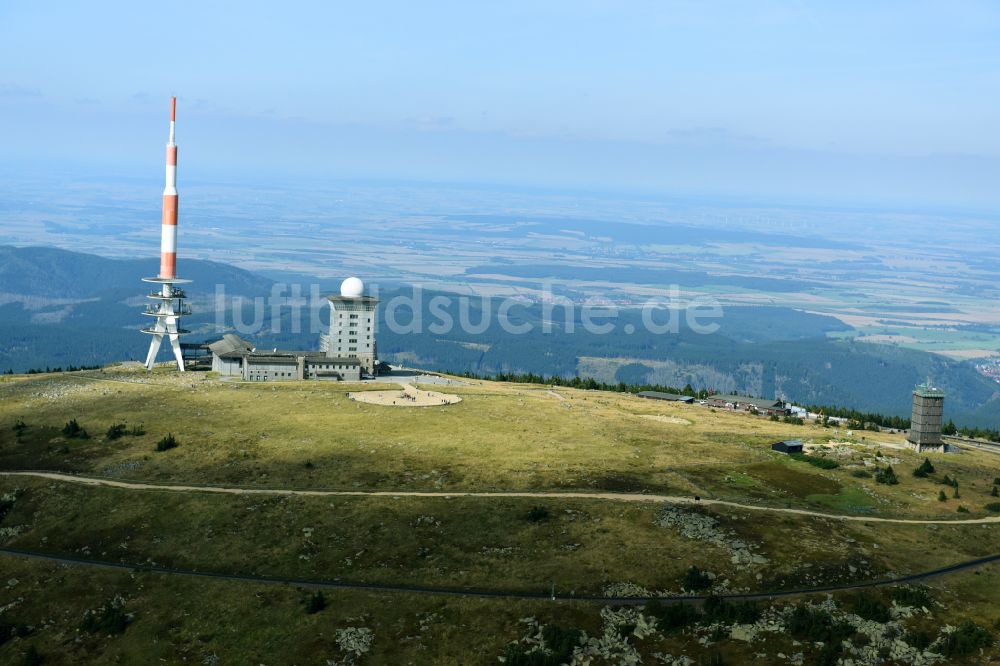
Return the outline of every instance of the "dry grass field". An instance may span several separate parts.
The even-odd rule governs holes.
[[[410,491],[543,491],[546,497],[462,497],[230,495],[98,487],[37,478],[0,476],[0,493],[12,499],[0,524],[2,546],[61,556],[268,577],[540,593],[555,591],[561,602],[326,590],[327,609],[311,615],[302,610],[310,591],[284,586],[72,567],[3,556],[7,588],[0,584],[0,622],[31,623],[37,630],[0,646],[0,662],[8,663],[33,646],[57,663],[132,663],[141,652],[171,663],[495,663],[512,642],[528,634],[523,617],[601,635],[610,619],[591,603],[565,600],[580,595],[683,595],[692,564],[711,575],[706,592],[720,594],[820,587],[906,575],[1000,552],[1000,523],[939,525],[839,520],[835,516],[951,520],[990,516],[992,480],[1000,474],[1000,456],[978,451],[929,455],[937,471],[926,479],[910,474],[924,458],[902,448],[900,436],[795,425],[693,405],[658,403],[623,394],[473,381],[447,387],[463,401],[439,408],[403,409],[351,401],[346,393],[384,389],[385,384],[244,384],[202,375],[109,371],[7,378],[0,385],[0,468],[64,471],[123,480],[251,488]],[[744,664],[755,652],[788,657],[815,649],[770,634],[751,645],[717,636],[706,642],[690,628],[625,640],[641,661],[601,651],[590,663],[656,663],[655,653]],[[929,581],[934,607],[906,627],[953,625],[968,618],[995,632],[998,567],[994,565]],[[832,515],[828,518],[736,508],[608,500],[595,495],[622,492],[722,499],[758,507],[807,509]],[[80,615],[118,595],[133,618],[125,632],[112,638],[79,632]],[[827,470],[769,451],[771,441],[792,437],[806,440],[812,455],[835,460],[840,466]],[[371,629],[375,643],[359,654],[343,647],[348,627]],[[897,473],[898,485],[877,484],[870,472],[890,464]],[[87,439],[65,437],[61,428],[72,418],[90,433]],[[145,432],[111,439],[106,431],[121,422]],[[177,447],[157,452],[155,444],[170,432]],[[959,497],[939,480],[957,478]],[[558,496],[569,491],[595,493],[589,498]],[[836,602],[849,609],[852,596],[844,592]]]

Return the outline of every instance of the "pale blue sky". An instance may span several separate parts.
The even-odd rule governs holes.
[[[46,3],[5,0],[0,6],[0,157],[7,167],[70,160],[103,169],[144,167],[161,159],[168,96],[178,94],[181,168],[205,178],[257,174],[405,178],[775,197],[992,206],[1000,204],[1000,2],[541,2],[142,2]]]

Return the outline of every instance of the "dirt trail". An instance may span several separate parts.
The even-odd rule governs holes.
[[[633,597],[614,597],[556,594],[554,588],[549,592],[529,591],[506,591],[470,588],[452,588],[411,585],[329,581],[228,573],[167,567],[145,563],[129,564],[0,547],[0,555],[46,561],[51,563],[144,572],[265,584],[293,585],[303,587],[410,593],[481,598],[530,600],[543,599],[599,603],[609,605],[639,605],[654,600],[679,603],[693,603],[706,601],[707,596]],[[811,594],[889,586],[919,582],[943,575],[976,568],[1000,560],[1000,554],[982,558],[897,578],[812,588],[718,595],[719,598],[730,600],[767,600]]]
[[[923,525],[932,524],[955,525],[1000,524],[1000,516],[964,519],[911,519],[829,514],[810,510],[745,504],[722,500],[652,494],[566,491],[543,492],[537,491],[360,491],[311,490],[303,489],[248,488],[221,486],[143,483],[44,471],[0,471],[1,476],[24,476],[78,484],[136,490],[176,492],[200,492],[243,495],[270,495],[329,496],[447,498],[461,497],[484,498],[590,499],[631,502],[659,502],[690,505],[721,506],[746,510],[801,515],[834,520]]]

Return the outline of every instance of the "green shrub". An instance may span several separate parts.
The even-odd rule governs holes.
[[[542,630],[542,636],[545,650],[529,650],[519,645],[509,646],[504,655],[504,663],[508,666],[557,666],[570,662],[575,648],[579,643],[582,633],[579,629],[564,629],[555,625],[545,625]]]
[[[853,470],[851,473],[852,476],[858,478],[871,478],[872,474],[865,470],[860,469],[856,470]]]
[[[530,522],[541,522],[549,519],[550,513],[546,506],[535,506],[530,508],[527,514],[527,520]]]
[[[923,478],[935,472],[935,468],[926,456],[925,459],[921,465],[914,469],[912,473],[914,477]]]
[[[307,600],[305,609],[307,614],[314,614],[326,608],[326,601],[322,591],[316,590]]]
[[[875,479],[877,483],[889,485],[895,485],[899,483],[895,473],[891,466],[886,466],[888,467],[876,471],[875,475]]]
[[[178,443],[172,434],[168,434],[168,435],[157,442],[155,449],[156,451],[160,452],[169,450],[178,446]]]
[[[785,416],[782,421],[787,424],[799,425],[803,425],[805,423],[801,417],[793,416]]]
[[[942,489],[939,493],[938,497],[938,501],[943,502],[947,501],[947,497],[944,491]]]
[[[986,504],[984,508],[988,511],[998,513],[1000,513],[1000,503],[995,502],[993,503]]]
[[[970,655],[981,648],[990,647],[993,643],[993,639],[990,633],[984,628],[970,620],[964,620],[955,631],[944,636],[938,651],[948,657]]]
[[[677,631],[698,621],[700,617],[700,613],[693,605],[682,602],[667,603],[659,600],[654,600],[646,606],[646,612],[656,618],[658,628],[661,632],[666,633]]]
[[[920,650],[926,650],[933,641],[932,637],[927,631],[920,629],[914,629],[905,635],[904,640],[907,644]]]
[[[139,424],[131,428],[129,435],[135,437],[144,435],[145,433],[144,424]]]
[[[993,480],[993,485],[1000,485],[1000,477],[995,477]]]
[[[756,603],[751,601],[739,602],[729,602],[717,596],[709,596],[704,603],[703,610],[706,620],[713,623],[723,623],[754,624],[759,618],[761,613]]]
[[[15,637],[22,638],[31,635],[33,631],[32,627],[14,622],[4,620],[0,620],[0,647]]]
[[[932,602],[928,588],[924,586],[911,586],[907,585],[893,588],[891,593],[893,600],[902,605],[914,607],[929,607]]]
[[[802,605],[795,608],[786,623],[787,630],[794,637],[801,640],[820,641],[827,643],[837,644],[854,634],[854,629],[850,624],[844,621],[835,621],[828,612],[820,609],[813,609]]]
[[[864,619],[876,622],[883,623],[888,622],[891,618],[888,605],[884,603],[881,599],[871,594],[863,593],[855,598],[853,604],[853,612]]]
[[[839,467],[839,463],[833,460],[827,458],[799,453],[793,453],[788,456],[799,462],[804,462],[822,469],[833,469]]]
[[[44,659],[35,646],[31,645],[26,651],[22,661],[23,666],[39,666],[44,663]]]
[[[63,435],[68,438],[83,439],[88,439],[89,435],[86,430],[81,427],[75,419],[73,419],[66,423],[62,430]]]
[[[961,505],[957,507],[957,512],[962,513],[969,513],[969,510],[965,507]]]
[[[22,418],[18,418],[18,419],[12,429],[19,435],[28,427],[25,423]]]
[[[956,499],[960,499],[960,494],[957,485],[954,489],[952,497]]]
[[[119,439],[126,434],[126,426],[123,422],[110,426],[106,434],[106,438],[111,441]]]
[[[998,487],[996,486],[992,486],[990,494],[993,497],[1000,497],[1000,491],[998,491]]]
[[[126,630],[129,620],[121,604],[113,601],[104,604],[100,609],[87,611],[81,624],[81,630],[91,633],[98,633],[106,635],[122,634]]]
[[[579,644],[582,633],[579,629],[565,629],[556,625],[551,624],[543,627],[542,632],[543,639],[547,648],[553,652],[554,656],[558,656],[561,663],[570,661],[575,647]]]
[[[14,506],[14,502],[6,499],[0,499],[0,521],[2,521]]]
[[[699,657],[697,662],[697,666],[727,666],[727,663],[721,653],[713,652],[713,653]],[[728,635],[720,626],[716,631],[719,636],[718,638],[714,638],[714,640],[721,640],[726,637],[721,635],[724,633]]]
[[[841,656],[843,652],[843,646],[841,642],[835,643],[824,643],[815,657],[814,661],[812,662],[813,666],[838,666],[841,662]]]
[[[698,591],[710,588],[712,584],[712,580],[707,573],[702,571],[697,567],[691,566],[684,575],[681,582],[683,589],[693,591]]]

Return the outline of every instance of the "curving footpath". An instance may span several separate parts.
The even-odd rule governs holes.
[[[377,592],[412,593],[430,595],[523,600],[577,601],[619,605],[640,605],[656,600],[664,602],[701,602],[710,597],[704,595],[619,597],[584,595],[556,596],[554,589],[550,592],[505,591],[476,588],[457,588],[330,581],[276,577],[247,574],[231,574],[146,564],[131,564],[48,554],[39,552],[0,547],[0,554],[61,564],[123,570],[264,584],[292,585],[310,588],[351,590]],[[812,588],[720,595],[714,595],[727,600],[762,601],[788,597],[889,586],[912,583],[947,574],[980,567],[1000,560],[1000,554],[972,560],[925,572],[890,579]]]
[[[653,494],[567,491],[509,491],[361,491],[249,488],[227,486],[164,484],[124,481],[105,478],[44,471],[0,471],[0,476],[24,476],[85,485],[144,491],[193,492],[244,495],[266,495],[376,497],[454,498],[459,497],[484,498],[582,499],[633,502],[656,502],[691,505],[721,506],[746,510],[801,515],[826,519],[872,523],[965,525],[1000,524],[1000,516],[964,519],[910,519],[830,514],[804,509],[774,507],[740,503],[722,500]]]

